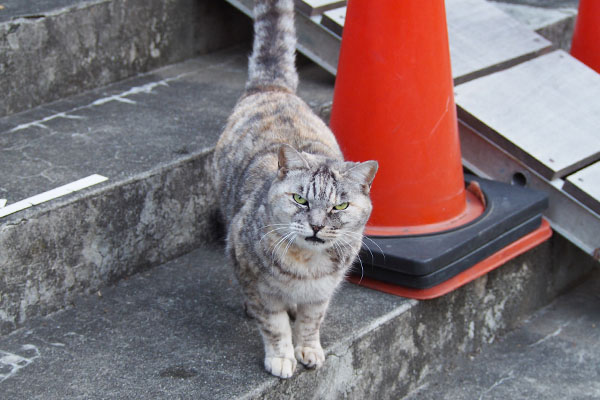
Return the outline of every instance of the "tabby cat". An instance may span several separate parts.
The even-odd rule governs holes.
[[[362,244],[362,233],[372,208],[368,194],[378,166],[374,160],[361,163],[345,162],[334,136],[328,128],[295,93],[298,81],[295,65],[295,36],[293,0],[257,0],[255,5],[254,42],[249,62],[249,75],[244,93],[236,105],[217,144],[214,155],[215,187],[220,197],[220,207],[227,226],[227,251],[242,289],[247,313],[257,321],[265,349],[264,367],[272,374],[282,378],[292,377],[298,361],[309,368],[320,368],[325,358],[320,342],[319,330],[332,295],[355,259]],[[293,313],[296,317],[291,329],[290,317]]]

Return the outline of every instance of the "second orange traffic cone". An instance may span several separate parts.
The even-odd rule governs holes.
[[[580,0],[579,3],[578,13],[574,30],[571,48],[571,54],[597,72],[600,73],[600,0]]]

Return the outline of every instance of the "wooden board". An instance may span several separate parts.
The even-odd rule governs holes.
[[[597,162],[589,166],[568,177],[565,182],[563,189],[596,213],[600,216],[600,162]],[[600,238],[595,239],[600,240]]]
[[[587,67],[563,51],[556,51],[516,66],[457,86],[455,92],[459,118],[471,126],[549,180],[565,176],[588,164],[600,159],[600,75]]]
[[[331,10],[324,13],[321,22],[322,25],[337,35],[341,37],[342,35],[346,12],[347,7],[343,7]]]
[[[347,5],[345,0],[296,0],[296,10],[306,15],[311,16],[315,16],[323,13],[326,11]]]
[[[453,75],[457,84],[482,76],[532,58],[550,49],[553,44],[506,14],[494,5],[482,0],[446,0],[446,11]]]
[[[500,70],[530,59],[550,50],[552,45],[550,42],[512,18],[493,5],[483,0],[446,0],[446,8],[453,76],[457,84]],[[325,12],[322,17],[321,24],[341,37],[345,20],[346,7]]]

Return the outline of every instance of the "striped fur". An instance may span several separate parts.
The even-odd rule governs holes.
[[[220,197],[220,208],[227,225],[227,251],[242,289],[247,313],[256,319],[265,347],[264,367],[274,375],[284,378],[292,376],[298,361],[311,368],[317,368],[324,362],[324,354],[320,344],[319,329],[332,295],[355,259],[362,244],[362,231],[371,211],[369,189],[377,168],[377,162],[352,163],[344,161],[335,137],[327,127],[295,93],[298,79],[294,64],[295,38],[293,19],[293,0],[258,0],[255,9],[255,42],[249,62],[249,75],[245,92],[236,105],[217,144],[214,155],[215,189]],[[287,314],[294,310],[297,318],[292,328]]]
[[[249,60],[249,76],[246,88],[250,91],[270,86],[283,87],[294,93],[298,83],[298,79],[295,67],[295,59],[296,39],[294,23],[294,8],[293,1],[287,0],[262,0],[256,2],[254,12],[255,24],[254,22],[255,37],[252,54]]]

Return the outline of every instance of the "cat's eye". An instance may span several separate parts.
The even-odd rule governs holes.
[[[295,202],[301,205],[307,205],[308,203],[308,201],[304,198],[298,194],[293,194],[293,196],[292,196]]]
[[[345,202],[340,204],[339,204],[335,206],[334,205],[334,209],[339,211],[347,209],[349,205],[349,202]]]

